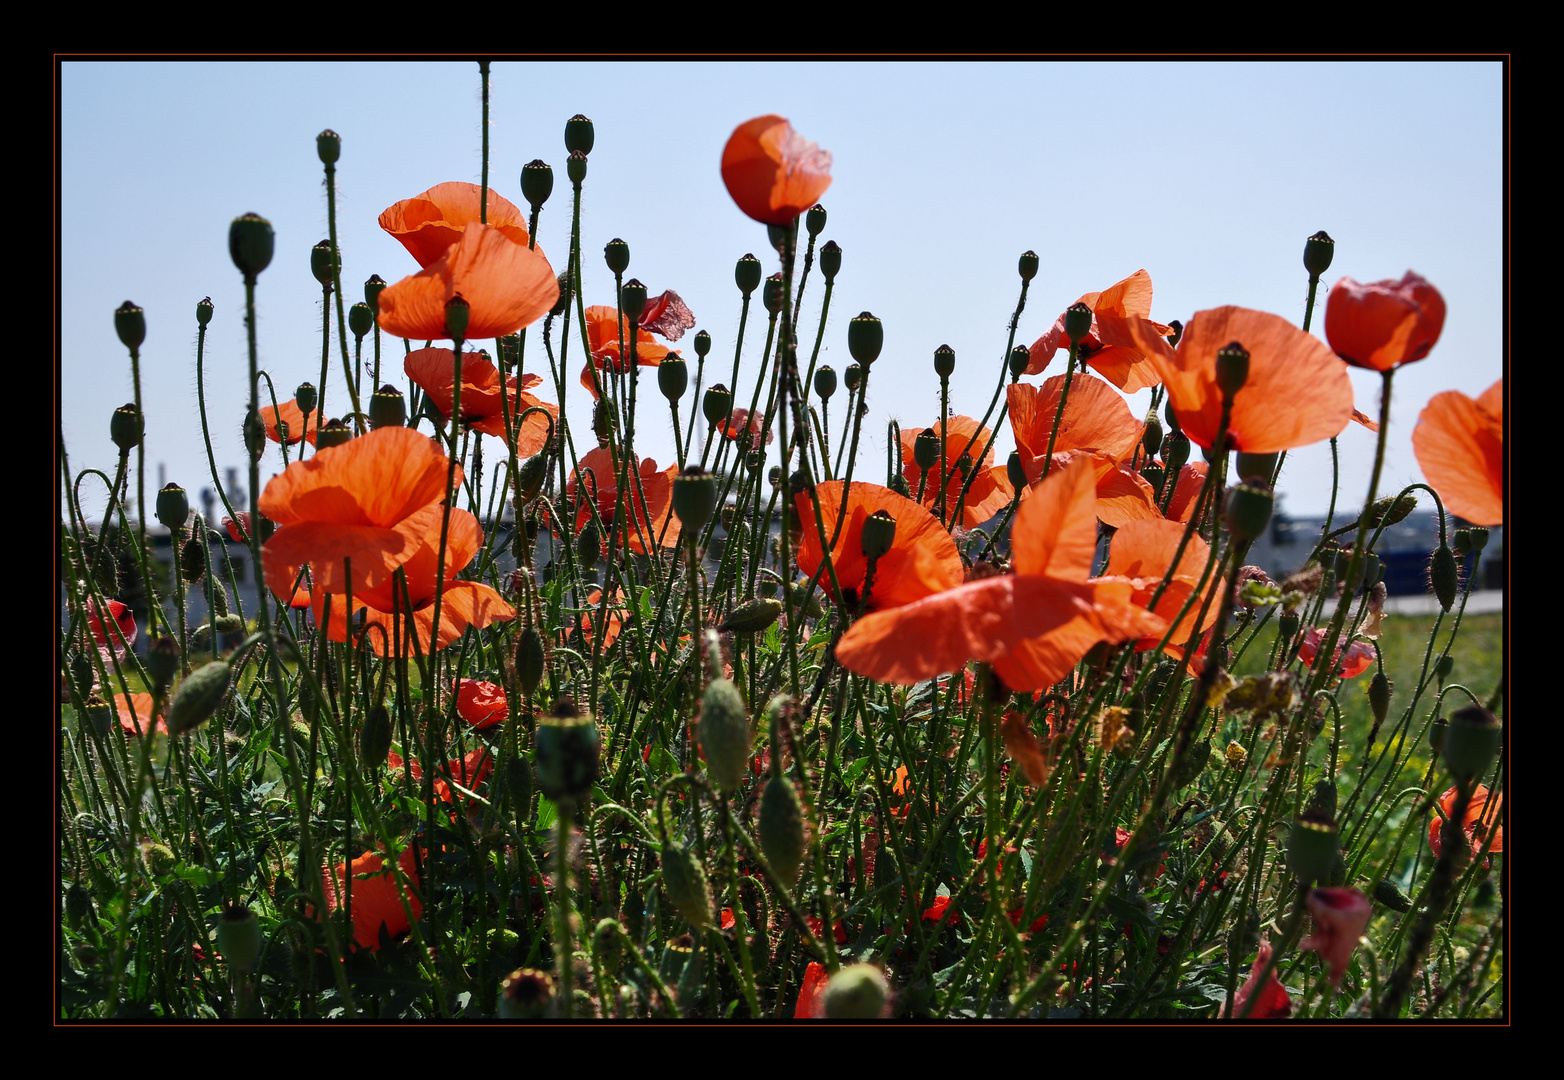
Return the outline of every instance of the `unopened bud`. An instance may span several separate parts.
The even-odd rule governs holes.
[[[889,997],[889,988],[882,973],[874,965],[860,963],[841,968],[828,982],[823,999],[823,1006],[827,1018],[835,1020],[865,1020],[879,1017]]]
[[[225,661],[217,661],[205,665],[186,677],[175,695],[166,720],[170,735],[178,735],[201,724],[214,713],[228,689],[231,678],[231,666]]]
[[[1007,478],[1014,490],[1018,493],[1027,486],[1027,479],[1019,451],[1011,451],[1007,460],[1006,467]]]
[[[884,332],[882,323],[877,317],[868,312],[864,311],[850,321],[848,331],[848,344],[850,355],[860,364],[867,368],[877,359],[883,346]]]
[[[541,635],[534,625],[528,624],[522,631],[517,640],[516,653],[516,669],[517,679],[525,696],[529,698],[535,693],[545,672],[546,658],[544,643]]]
[[[778,620],[783,610],[783,603],[773,598],[760,597],[736,606],[718,626],[719,632],[756,633],[766,629]]]
[[[1331,264],[1334,252],[1334,241],[1323,229],[1306,239],[1303,260],[1304,265],[1311,278],[1318,278],[1327,271]]]
[[[361,762],[376,769],[387,761],[393,735],[391,718],[388,708],[382,703],[371,707],[365,717],[358,740]]]
[[[114,313],[114,323],[117,334],[124,345],[132,351],[137,350],[144,341],[146,331],[144,313],[143,309],[127,299]]]
[[[544,204],[552,193],[553,183],[553,172],[551,166],[541,159],[535,159],[523,166],[520,176],[520,186],[524,199],[528,202],[534,213]]]
[[[1443,611],[1448,612],[1455,602],[1459,583],[1459,572],[1454,553],[1443,541],[1432,554],[1429,566],[1429,574],[1431,587]]]
[[[721,792],[731,795],[739,791],[746,775],[753,745],[753,737],[742,697],[730,679],[716,679],[707,688],[703,698],[700,719],[700,744],[705,756],[708,774]],[[755,601],[755,603],[780,605],[777,601]]]
[[[595,140],[593,122],[582,114],[578,113],[568,120],[565,127],[564,138],[567,151],[584,155],[590,154]]]

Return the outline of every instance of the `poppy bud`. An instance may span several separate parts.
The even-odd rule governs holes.
[[[566,122],[564,137],[566,149],[572,153],[589,154],[594,147],[594,131],[593,122],[583,114],[577,113]]]
[[[714,427],[725,422],[732,408],[733,394],[722,384],[718,383],[708,388],[703,398],[703,413],[710,426]]]
[[[1022,281],[1029,282],[1035,278],[1039,268],[1039,257],[1034,251],[1028,250],[1019,257],[1018,264],[1018,271]]]
[[[860,963],[841,968],[828,982],[822,999],[826,1018],[837,1020],[865,1020],[879,1017],[889,996],[889,988],[882,973],[874,965]]]
[[[1166,403],[1164,407],[1164,418],[1168,432],[1169,431],[1173,437],[1182,434],[1181,426],[1178,420],[1171,398]]]
[[[334,260],[330,238],[322,240],[312,247],[310,255],[310,264],[312,275],[326,289],[330,289],[332,282],[334,269],[340,269],[340,260]]]
[[[1077,302],[1067,309],[1064,316],[1064,333],[1074,345],[1078,346],[1091,332],[1093,317],[1092,309],[1083,302]]]
[[[891,478],[890,489],[896,493],[904,497],[911,498],[911,488],[905,476],[899,474]]]
[[[1503,726],[1494,715],[1477,704],[1469,704],[1450,715],[1441,750],[1441,754],[1452,775],[1458,780],[1471,781],[1485,773],[1497,754],[1501,743]]]
[[[791,891],[803,860],[806,844],[803,812],[797,793],[785,775],[777,774],[769,779],[763,793],[759,812],[758,837],[763,854],[781,886]]]
[[[1250,355],[1239,342],[1233,341],[1219,350],[1216,359],[1216,382],[1225,399],[1231,399],[1246,383],[1249,370]]]
[[[827,221],[827,211],[823,206],[817,203],[807,211],[805,218],[806,230],[811,238],[816,238],[823,230]]]
[[[567,175],[574,185],[579,186],[584,180],[587,174],[588,159],[586,154],[578,151],[572,151],[567,158]]]
[[[605,244],[604,255],[606,263],[611,272],[617,275],[622,274],[626,269],[630,260],[630,254],[627,242],[617,237]]]
[[[922,430],[915,439],[913,453],[914,461],[918,468],[926,472],[934,467],[939,460],[940,440],[938,432],[930,428]]]
[[[1240,452],[1235,457],[1235,471],[1241,481],[1257,480],[1268,487],[1280,454],[1252,454]]]
[[[1142,441],[1142,445],[1148,458],[1155,457],[1161,448],[1163,442],[1164,432],[1163,426],[1153,412],[1147,415]]]
[[[712,901],[704,870],[696,856],[676,841],[671,841],[664,847],[661,857],[664,886],[675,908],[696,931],[712,926]]]
[[[1448,727],[1447,721],[1441,717],[1436,717],[1431,724],[1429,730],[1429,740],[1431,749],[1437,754],[1442,751],[1445,733]]]
[[[1339,836],[1336,823],[1328,817],[1305,814],[1295,820],[1287,841],[1286,862],[1300,883],[1306,886],[1313,882],[1326,879],[1339,852]]]
[[[199,668],[184,679],[174,697],[166,721],[170,735],[177,735],[194,728],[210,717],[216,710],[227,690],[231,679],[231,666],[225,661],[216,661]]]
[[[229,237],[230,257],[247,281],[251,281],[268,266],[273,257],[275,236],[270,222],[252,212],[235,219],[231,223]]]
[[[171,637],[160,637],[152,641],[147,651],[145,666],[148,675],[152,681],[154,692],[160,694],[172,681],[178,670],[181,652],[177,641]]]
[[[523,166],[520,176],[520,186],[524,198],[529,204],[535,214],[551,195],[553,186],[553,174],[551,166],[541,159],[535,159]]]
[[[849,351],[855,361],[867,368],[877,359],[883,346],[883,326],[880,320],[869,312],[865,311],[850,321],[848,331],[848,343]]]
[[[185,490],[175,483],[171,482],[158,491],[155,504],[155,514],[158,521],[172,532],[184,527],[190,512],[188,496]]]
[[[523,505],[528,503],[538,495],[545,479],[547,466],[546,454],[540,453],[522,463],[516,474],[516,486],[518,502]]]
[[[872,562],[884,556],[893,546],[896,533],[896,519],[883,509],[875,512],[864,519],[861,535],[861,545],[864,556]]]
[[[1184,326],[1181,321],[1176,319],[1170,321],[1168,325],[1171,332],[1167,339],[1170,348],[1176,348],[1182,336]]]
[[[566,799],[574,800],[586,795],[597,778],[600,743],[599,733],[591,716],[581,714],[567,697],[556,704],[550,716],[538,724],[535,740],[534,762],[539,786],[545,796],[556,802]]]
[[[448,335],[454,340],[459,341],[464,339],[470,318],[470,305],[460,293],[456,293],[445,303],[445,324]]]
[[[340,136],[332,130],[328,129],[321,132],[317,137],[317,154],[322,164],[333,165],[340,157],[341,143]]]
[[[646,306],[647,294],[646,286],[637,279],[632,279],[621,288],[620,297],[621,309],[632,324],[638,324]]]
[[[1377,554],[1370,552],[1365,555],[1363,582],[1365,586],[1371,588],[1379,582],[1383,574],[1383,566]]]
[[[768,481],[771,487],[775,489],[779,487],[781,482],[782,472],[780,466],[772,466],[768,473]]]
[[[206,297],[202,301],[198,302],[196,309],[196,316],[199,326],[204,327],[208,325],[212,317],[214,308],[210,297]]]
[[[138,445],[142,438],[144,426],[141,412],[134,403],[127,403],[117,409],[111,417],[110,430],[111,440],[123,453],[127,453]]]
[[[821,270],[828,284],[832,283],[839,272],[841,265],[841,248],[833,241],[829,241],[821,248],[819,259]]]
[[[814,389],[823,401],[828,401],[835,393],[838,381],[834,369],[828,365],[824,365],[816,370],[813,382]]]
[[[724,794],[734,794],[741,788],[753,747],[753,738],[743,699],[730,679],[715,679],[707,688],[703,698],[700,719],[700,744],[706,760],[708,775]],[[757,601],[762,604],[781,605],[774,601]]]
[[[695,336],[694,341],[694,345],[697,356],[703,358],[709,354],[711,346],[711,337],[708,332],[701,330]]]
[[[1411,911],[1413,904],[1412,898],[1396,883],[1389,879],[1380,879],[1375,885],[1373,891],[1373,899],[1378,903],[1400,913],[1406,913]]]
[[[1321,779],[1315,783],[1305,810],[1305,815],[1334,819],[1338,800],[1338,787],[1333,779]]]
[[[606,447],[612,431],[611,420],[608,406],[605,401],[600,400],[594,403],[592,425],[592,430],[600,447]]]
[[[1270,519],[1274,497],[1268,486],[1250,480],[1228,490],[1223,518],[1234,541],[1243,542],[1253,541],[1264,533]]]
[[[1453,605],[1457,594],[1459,573],[1454,554],[1443,541],[1432,554],[1429,566],[1429,572],[1431,587],[1442,609],[1447,613]]]
[[[1481,553],[1485,548],[1490,535],[1488,527],[1472,526],[1466,530],[1469,534],[1472,550]]]
[[[588,519],[577,538],[576,548],[577,556],[587,569],[593,568],[601,557],[602,547],[598,529],[594,520]]]
[[[1283,641],[1289,641],[1296,635],[1301,624],[1301,617],[1296,611],[1284,611],[1279,617],[1279,631]]]
[[[856,392],[862,383],[864,368],[855,363],[849,365],[844,372],[844,383],[850,393]]]
[[[1015,346],[1009,355],[1008,362],[1008,368],[1013,380],[1017,380],[1025,373],[1030,362],[1030,352],[1025,346]]]
[[[771,275],[766,279],[762,292],[763,305],[768,313],[776,314],[781,311],[785,303],[784,281],[781,273]]]
[[[1180,431],[1175,430],[1173,434],[1165,439],[1163,450],[1163,461],[1169,476],[1176,476],[1188,459],[1190,451],[1190,440]]]
[[[1208,739],[1190,747],[1174,777],[1175,790],[1186,786],[1197,779],[1208,763],[1212,752],[1211,741]]]
[[[525,695],[530,698],[535,692],[542,679],[545,670],[546,658],[543,640],[537,628],[529,624],[522,631],[518,638],[515,658],[517,679]]]
[[[760,597],[746,602],[734,608],[718,626],[719,632],[755,633],[766,629],[776,622],[783,612],[783,603],[773,598]]]
[[[389,711],[383,703],[371,708],[366,715],[359,734],[358,746],[362,764],[377,768],[387,761],[392,739],[392,725]]]
[[[213,604],[214,612],[213,629],[220,634],[232,634],[242,632],[245,628],[244,620],[237,615],[221,612],[217,610],[226,605],[226,593],[221,589],[216,589],[214,593],[214,598],[222,598]]]
[[[498,1014],[502,1019],[517,1020],[534,1020],[541,1019],[548,1015],[554,996],[553,980],[547,973],[529,968],[522,968],[514,971],[503,979]]]
[[[342,445],[353,438],[353,431],[340,419],[334,419],[327,422],[318,432],[316,445],[318,451]]]
[[[716,494],[716,477],[697,466],[684,468],[674,479],[671,499],[673,508],[685,533],[697,534],[709,523],[715,510]]]
[[[369,422],[372,429],[405,426],[407,417],[404,395],[393,384],[385,384],[371,396],[369,408]]]
[[[602,966],[606,974],[612,974],[618,972],[622,941],[622,930],[617,918],[604,918],[596,926],[593,933],[593,956]]]
[[[1306,239],[1303,260],[1304,265],[1311,278],[1318,278],[1327,271],[1331,264],[1334,252],[1334,242],[1324,230],[1320,230]]]
[[[249,908],[240,904],[229,904],[220,915],[217,931],[217,947],[232,970],[247,971],[254,966],[260,955],[263,936],[259,920]]]
[[[1011,451],[1007,460],[1006,466],[1007,478],[1014,490],[1018,493],[1027,486],[1025,471],[1020,455],[1018,451]]]
[[[244,422],[242,434],[245,445],[252,462],[259,462],[264,453],[266,440],[264,424],[256,410],[250,409],[247,414]]]
[[[205,576],[208,562],[206,545],[199,529],[182,546],[180,556],[181,574],[185,581],[192,584],[200,582]]]
[[[955,351],[947,344],[943,344],[934,351],[933,361],[936,373],[943,379],[948,379],[953,372],[955,361]]]
[[[348,316],[349,327],[356,339],[361,340],[373,329],[375,316],[372,310],[367,303],[361,302],[355,304],[349,309]]]
[[[144,341],[146,329],[143,309],[127,299],[114,313],[114,323],[117,334],[124,345],[132,351],[137,350]]]
[[[660,391],[671,403],[680,400],[688,385],[687,365],[683,358],[676,354],[670,354],[659,364],[657,378]]]
[[[1382,724],[1387,714],[1393,688],[1391,681],[1381,671],[1376,673],[1369,685],[1368,696],[1376,727]]]

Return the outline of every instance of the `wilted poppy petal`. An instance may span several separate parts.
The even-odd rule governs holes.
[[[1425,477],[1438,492],[1448,510],[1474,524],[1490,526],[1504,523],[1502,379],[1476,400],[1456,390],[1435,395],[1421,413],[1413,435],[1414,450]],[[1497,402],[1498,410],[1492,413],[1482,402]]]
[[[502,337],[530,324],[551,310],[559,295],[556,275],[543,255],[511,241],[498,231],[474,222],[466,226],[461,239],[436,262],[384,290],[379,296],[380,324],[387,332],[404,338],[447,339],[446,304],[459,293],[469,304],[470,316],[464,336],[466,340]]]
[[[1339,988],[1351,956],[1370,920],[1372,907],[1367,897],[1355,888],[1318,888],[1310,891],[1306,902],[1313,921],[1313,933],[1298,944],[1301,951],[1316,951],[1328,970],[1331,986]]]

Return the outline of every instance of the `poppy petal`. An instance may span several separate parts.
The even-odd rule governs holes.
[[[1487,526],[1504,523],[1504,473],[1501,380],[1476,400],[1456,390],[1435,395],[1421,413],[1413,435],[1414,450],[1423,473],[1450,511],[1472,523]],[[1484,402],[1499,402],[1497,415],[1484,406]]]
[[[487,193],[486,215],[481,204],[483,194],[480,186],[465,182],[441,183],[414,198],[400,201],[387,209],[379,217],[380,226],[395,237],[424,268],[438,261],[452,245],[460,240],[467,224],[487,218],[487,224],[518,245],[527,247],[529,236],[523,211],[490,188]]]
[[[551,309],[559,297],[557,278],[544,255],[515,243],[496,230],[472,221],[465,228],[461,239],[436,262],[384,290],[379,297],[380,325],[388,332],[404,338],[448,339],[445,310],[448,302],[458,293],[466,300],[471,311],[464,338],[474,340],[504,336],[531,324]]]
[[[1023,497],[1012,528],[1012,551],[1015,570],[1020,575],[1045,575],[1064,580],[1083,582],[1090,576],[1097,538],[1096,481],[1090,462],[1083,458],[1072,462],[1061,471],[1052,472],[1041,484],[1032,486]]]

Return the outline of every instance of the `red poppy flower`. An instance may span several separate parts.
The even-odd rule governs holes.
[[[591,369],[595,367],[600,373],[606,369],[623,374],[629,366],[620,353],[621,335],[628,350],[632,328],[627,317],[620,326],[622,313],[613,306],[595,305],[585,309],[584,318],[587,334],[590,363],[583,366],[580,382],[596,400],[598,396]],[[665,346],[657,343],[650,330],[640,327],[635,327],[635,355],[638,366],[657,366],[671,351]]]
[[[124,730],[133,734],[141,734],[149,731],[166,734],[168,730],[165,721],[162,717],[158,717],[154,726],[154,696],[147,693],[138,693],[128,696],[123,694],[115,695],[115,703],[119,724]]]
[[[1307,903],[1313,922],[1313,933],[1299,944],[1300,951],[1316,951],[1328,969],[1331,986],[1339,988],[1352,953],[1370,921],[1373,908],[1368,898],[1355,888],[1316,888],[1308,894]]]
[[[848,936],[845,926],[839,918],[833,925],[833,936],[837,944],[846,944]],[[811,933],[818,937],[823,933],[824,923],[820,918],[812,916],[806,916],[805,921]]]
[[[994,466],[994,453],[989,444],[991,433],[970,416],[952,416],[946,423],[945,456],[929,470],[926,478],[914,459],[914,451],[918,435],[925,430],[941,433],[938,423],[929,429],[903,428],[900,434],[904,466],[904,478],[915,495],[922,489],[922,505],[935,512],[939,505],[939,477],[949,473],[945,500],[946,514],[954,513],[968,475],[960,463],[965,458],[977,472],[966,495],[961,520],[953,523],[971,529],[986,522],[1005,509],[1014,497],[1014,490],[1008,478],[1006,466]],[[980,464],[972,459],[989,446]]]
[[[281,442],[280,425],[286,425],[288,433],[287,445],[292,446],[307,438],[310,445],[315,446],[319,421],[311,414],[306,416],[292,398],[281,401],[275,408],[269,405],[259,409],[259,414],[263,422],[267,439],[273,442]]]
[[[294,581],[305,562],[311,564],[316,585],[327,592],[344,593],[343,559],[351,558],[354,593],[388,581],[393,572],[417,551],[432,522],[438,530],[449,462],[429,438],[404,427],[386,427],[320,452],[308,460],[294,463],[269,482],[258,503],[262,512],[280,526],[264,546],[265,581],[275,594],[292,596]],[[463,471],[456,465],[456,480],[459,487]]]
[[[1153,285],[1148,273],[1143,269],[1103,291],[1085,294],[1078,300],[1094,310],[1091,330],[1080,346],[1079,356],[1122,391],[1130,393],[1159,384],[1161,378],[1130,330],[1129,319],[1143,320],[1163,338],[1172,332],[1170,327],[1149,321]],[[1029,348],[1031,359],[1025,374],[1036,375],[1043,371],[1057,352],[1069,348],[1070,342],[1064,330],[1065,315],[1061,314],[1052,327]]]
[[[1050,917],[1045,913],[1032,922],[1028,928],[1027,933],[1035,933],[1045,928]],[[1024,905],[1006,913],[1012,924],[1019,928],[1020,922],[1024,912]]]
[[[128,646],[134,645],[138,632],[133,612],[128,606],[116,600],[107,600],[106,605],[108,615],[114,626],[112,630],[106,630],[96,601],[90,597],[86,600],[86,619],[88,627],[106,664],[110,662],[111,656],[123,661]]]
[[[394,577],[361,589],[356,586],[352,597],[354,612],[362,611],[365,624],[363,635],[378,656],[393,655],[397,622],[405,635],[411,627],[417,635],[419,651],[429,654],[438,581],[438,550],[442,523],[438,512],[403,566],[407,593],[406,602]],[[491,586],[457,578],[482,546],[483,534],[475,516],[466,510],[452,509],[450,519],[438,643],[433,648],[442,650],[457,640],[470,627],[480,628],[514,618],[516,612]],[[324,627],[331,640],[346,641],[346,594],[335,592],[318,596],[313,608],[317,625]],[[379,626],[384,632],[368,630],[370,626]],[[329,616],[325,609],[328,597],[331,605]]]
[[[450,339],[446,326],[446,304],[459,293],[470,307],[464,340],[494,339],[519,330],[545,315],[559,299],[556,275],[543,254],[513,242],[496,229],[473,222],[465,226],[461,239],[422,271],[384,289],[379,298],[379,325],[389,333],[408,339]]]
[[[824,1007],[824,995],[829,979],[825,967],[819,963],[811,961],[806,968],[798,999],[795,1006],[794,1019],[821,1019],[825,1018]]]
[[[244,544],[249,542],[248,532],[251,518],[248,510],[238,510],[233,517],[223,516],[221,524],[233,541]],[[261,524],[261,537],[263,542],[271,537],[276,524],[262,515]]]
[[[1366,641],[1353,641],[1344,648],[1339,638],[1333,659],[1337,665],[1335,674],[1339,678],[1353,678],[1365,672],[1374,662],[1376,654],[1374,646]],[[1315,627],[1306,631],[1300,643],[1297,656],[1307,665],[1312,667],[1319,648],[1327,633],[1326,629]]]
[[[776,429],[766,427],[764,413],[758,410],[752,413],[746,408],[734,408],[730,418],[716,428],[719,434],[731,440],[736,440],[740,434],[747,431],[749,436],[749,444],[752,448],[758,446],[760,434],[765,431],[765,441],[768,446],[775,441]]]
[[[1259,977],[1270,962],[1273,951],[1269,939],[1261,940],[1258,952],[1249,976],[1233,997],[1234,1016],[1241,1016],[1250,999],[1258,995],[1258,1000],[1249,1014],[1249,1019],[1276,1019],[1289,1017],[1292,1008],[1290,997],[1273,970],[1262,987],[1258,982]]]
[[[1164,620],[1129,601],[1134,587],[1121,581],[1089,582],[1097,536],[1094,475],[1084,462],[1075,462],[1024,494],[1013,528],[1011,572],[974,581],[900,607],[864,616],[838,642],[837,658],[847,669],[879,681],[909,685],[962,667],[971,660],[988,661],[1004,684],[1014,690],[1038,690],[1058,683],[1097,642],[1116,643],[1163,631]]]
[[[724,907],[721,911],[719,919],[719,927],[723,930],[731,930],[735,927],[736,923],[735,917],[730,907]]]
[[[1122,580],[1133,586],[1133,602],[1147,606],[1167,573],[1183,538],[1184,528],[1179,522],[1159,519],[1131,521],[1116,532],[1111,541],[1106,576],[1097,580]],[[1199,584],[1209,558],[1209,546],[1201,537],[1192,534],[1163,595],[1152,610],[1166,621],[1175,619]],[[1221,587],[1220,576],[1213,571],[1207,582],[1206,595],[1212,597],[1204,619],[1197,622],[1205,597],[1198,598],[1170,636],[1166,652],[1181,658],[1190,639],[1213,624],[1219,612],[1219,601],[1214,598]],[[1154,638],[1143,639],[1137,646],[1142,649],[1155,648],[1161,634]]]
[[[1503,806],[1503,794],[1491,793],[1484,785],[1478,785],[1463,817],[1462,829],[1466,833],[1473,856],[1481,851],[1489,831],[1493,831],[1493,841],[1488,850],[1502,854],[1504,850],[1503,829],[1499,822]],[[1444,821],[1453,812],[1458,793],[1453,786],[1438,799],[1439,810],[1431,816],[1428,835],[1430,848],[1437,859],[1442,852],[1442,834]]]
[[[467,352],[462,359],[461,420],[474,430],[500,438],[505,438],[504,396],[509,395],[509,409],[512,421],[528,408],[540,406],[557,420],[558,408],[525,391],[543,383],[540,375],[530,374],[508,377],[503,395],[498,372],[492,361],[482,354]],[[409,378],[426,392],[443,416],[448,417],[453,406],[454,354],[448,349],[428,348],[410,352],[404,362],[404,369]],[[545,416],[533,414],[520,424],[515,451],[519,457],[531,457],[543,449],[551,427]]]
[[[329,871],[323,869],[322,877],[327,910],[332,913],[347,902],[347,875],[352,875],[351,900],[354,943],[360,948],[378,950],[382,925],[390,939],[395,939],[411,930],[393,872],[386,866],[382,854],[367,852],[353,861],[350,870],[346,863],[339,863]],[[414,919],[421,916],[421,905],[416,886],[416,859],[412,847],[407,847],[397,860],[407,880],[406,899]]]
[[[1185,329],[1176,351],[1162,338],[1155,324],[1133,319],[1129,323],[1133,337],[1160,374],[1183,431],[1191,441],[1210,450],[1215,445],[1222,409],[1222,391],[1217,387],[1215,362],[1218,351],[1236,340],[1250,355],[1247,380],[1234,396],[1229,430],[1231,448],[1250,453],[1270,453],[1297,448],[1338,435],[1350,420],[1353,409],[1352,385],[1342,364],[1323,343],[1276,315],[1232,306],[1197,312]]]
[[[1400,281],[1386,280],[1364,285],[1346,276],[1330,290],[1325,316],[1325,333],[1332,349],[1349,364],[1382,372],[1426,357],[1440,336],[1446,312],[1444,300],[1436,288],[1420,276],[1409,270]]]
[[[1502,524],[1504,515],[1503,380],[1493,384],[1475,400],[1456,390],[1436,394],[1423,410],[1413,434],[1414,449],[1424,475],[1444,500],[1447,509],[1472,523],[1486,526]]]
[[[422,267],[427,268],[442,258],[451,246],[461,240],[467,225],[480,222],[482,188],[468,182],[448,182],[436,186],[416,197],[398,202],[383,212],[379,218],[380,226],[402,243]],[[487,198],[487,225],[523,249],[528,246],[529,237],[524,212],[490,188]]]
[[[882,486],[853,482],[843,506],[843,481],[828,481],[816,487],[826,539],[836,536],[831,555],[836,577],[845,595],[836,599],[856,609],[869,564],[862,551],[863,522],[876,511],[885,511],[897,522],[892,548],[878,560],[868,610],[881,610],[907,604],[961,584],[964,577],[963,565],[950,535],[924,507]],[[805,491],[793,495],[802,526],[796,564],[803,573],[812,577],[822,564],[823,552],[815,525],[813,504]],[[831,586],[829,574],[821,573],[820,583],[828,592]],[[837,536],[837,521],[845,514],[847,519]]]
[[[639,490],[633,485],[625,497],[631,515],[619,542],[639,554],[646,554],[648,546],[675,547],[681,535],[680,523],[672,511],[672,485],[679,468],[675,464],[660,472],[654,459],[644,458],[639,465]],[[590,471],[593,481],[584,485],[583,498],[578,501],[575,528],[578,534],[592,515],[584,500],[585,490],[595,490],[599,515],[607,526],[613,517],[617,499],[617,472],[613,456],[607,448],[596,448],[581,458],[567,485],[567,491],[575,501],[579,476]]]
[[[478,747],[461,758],[447,762],[448,776],[464,788],[475,789],[492,775],[494,767],[493,756],[486,747]],[[423,779],[423,771],[419,762],[415,759],[405,760],[393,751],[388,754],[388,765],[392,770],[405,768],[415,781]],[[438,798],[447,803],[455,802],[450,783],[442,776],[436,776],[432,782],[432,788]]]
[[[476,729],[485,729],[501,723],[508,714],[508,702],[503,688],[493,683],[462,677],[456,684],[457,711],[462,718]]]
[[[831,154],[797,134],[786,119],[772,114],[747,121],[735,130],[725,146],[721,162],[721,174],[731,197],[742,211],[754,220],[770,225],[787,226],[818,201],[831,182]]]
[[[948,921],[953,923],[959,921],[959,912],[949,912],[951,898],[947,895],[940,895],[935,898],[929,908],[925,909],[922,914],[923,920],[938,923]]]

